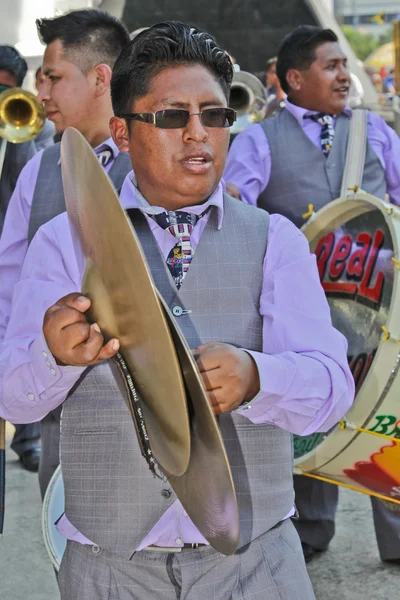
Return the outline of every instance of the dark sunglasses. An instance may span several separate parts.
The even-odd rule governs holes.
[[[124,113],[119,115],[121,118],[140,121],[152,124],[159,128],[166,129],[174,129],[186,127],[189,121],[190,116],[195,115],[199,115],[202,123],[205,127],[216,128],[227,128],[232,126],[236,119],[236,111],[230,108],[208,108],[198,113],[191,113],[185,109],[170,109],[160,110],[153,113]]]

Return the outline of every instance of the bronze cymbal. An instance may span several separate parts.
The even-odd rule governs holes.
[[[164,472],[183,506],[195,525],[206,539],[217,551],[227,555],[233,554],[236,550],[239,538],[239,515],[236,494],[228,460],[217,422],[210,405],[198,368],[191,351],[174,318],[171,314],[162,297],[158,294],[160,302],[164,309],[165,316],[168,321],[180,362],[186,386],[191,426],[191,451],[188,469],[182,476],[175,476]]]
[[[80,241],[87,263],[87,267],[82,290],[92,301],[90,315],[99,325],[106,338],[117,337],[120,341],[120,351],[128,366],[142,401],[148,435],[153,453],[160,466],[176,476],[185,472],[189,463],[190,447],[189,424],[185,391],[179,363],[172,338],[156,295],[155,288],[140,245],[109,178],[99,163],[92,149],[81,133],[71,127],[64,132],[61,144],[61,163],[66,206],[72,228]]]

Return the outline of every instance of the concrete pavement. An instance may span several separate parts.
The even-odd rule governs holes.
[[[316,557],[309,566],[309,570],[317,600],[393,600],[399,596],[400,584],[400,566],[385,565],[380,562],[375,539],[369,497],[342,489],[337,522],[337,533],[328,551]],[[21,468],[13,452],[9,450],[7,460],[6,520],[3,539],[0,543],[0,600],[60,600],[54,573],[43,544],[41,533],[41,503],[36,475],[25,471]],[[11,435],[10,427],[7,434]]]

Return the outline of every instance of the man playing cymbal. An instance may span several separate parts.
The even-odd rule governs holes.
[[[174,304],[185,308],[175,317],[185,337],[197,348],[198,366],[225,441],[237,451],[230,463],[239,504],[240,536],[237,552],[227,557],[211,548],[187,515],[167,482],[153,478],[140,455],[130,416],[106,362],[119,350],[119,339],[105,341],[99,327],[86,319],[91,301],[80,294],[85,263],[82,250],[73,243],[66,213],[41,227],[31,245],[14,298],[11,319],[0,355],[3,378],[0,410],[5,418],[37,420],[64,402],[61,439],[61,451],[67,510],[57,526],[69,540],[59,575],[62,600],[142,599],[147,598],[174,599],[279,598],[310,600],[314,598],[298,538],[289,517],[293,515],[292,448],[291,433],[303,435],[330,429],[350,407],[355,389],[347,363],[345,338],[332,327],[329,310],[306,238],[287,220],[238,202],[224,194],[221,180],[229,143],[229,127],[236,116],[227,106],[232,75],[231,60],[210,35],[180,23],[160,23],[139,34],[121,53],[114,68],[111,87],[114,117],[111,121],[112,136],[119,149],[130,153],[135,175],[127,175],[120,196],[121,204],[141,229],[142,246],[154,275],[155,263],[154,244],[164,260],[157,273],[158,289],[164,299],[173,296]]]

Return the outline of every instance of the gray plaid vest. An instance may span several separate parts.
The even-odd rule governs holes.
[[[30,243],[40,226],[49,221],[66,210],[62,180],[61,167],[59,163],[60,157],[60,142],[44,150],[41,160],[33,197],[28,232],[28,242]],[[114,161],[112,166],[108,174],[114,185],[117,190],[121,187],[126,175],[132,170],[129,153],[119,153]]]
[[[302,130],[294,116],[284,108],[277,114],[261,123],[269,144],[271,153],[271,175],[267,186],[258,199],[258,206],[272,213],[282,214],[292,221],[296,226],[301,227],[305,222],[302,215],[308,212],[308,205],[313,204],[315,212],[340,196],[342,177],[344,170],[349,129],[349,118],[342,114],[337,118],[333,145],[327,159],[322,151],[313,144]],[[371,146],[367,143],[362,189],[379,198],[384,198],[386,191],[385,171]]]
[[[64,404],[61,431],[61,460],[65,491],[65,513],[74,526],[97,545],[129,558],[142,540],[176,498],[168,483],[154,478],[140,453],[130,413],[113,378],[108,363],[86,371],[84,377]],[[262,319],[259,313],[259,307],[269,223],[269,214],[225,196],[223,226],[217,230],[217,209],[213,208],[181,290],[177,290],[144,217],[136,210],[132,220],[142,245],[156,285],[171,309],[177,306],[192,312],[177,317],[177,321],[191,348],[210,341],[219,341],[258,351],[262,351]],[[241,533],[239,548],[275,525],[286,516],[293,506],[291,435],[271,424],[254,425],[246,417],[233,413],[220,416],[219,423],[231,466],[239,503]]]

